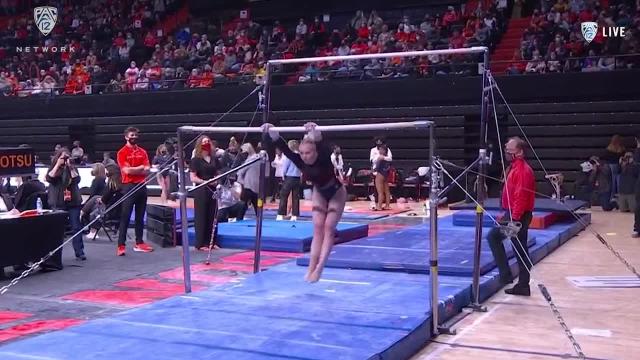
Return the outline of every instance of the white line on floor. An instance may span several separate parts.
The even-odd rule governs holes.
[[[424,360],[430,360],[435,359],[444,351],[448,349],[460,339],[464,335],[468,332],[474,329],[503,305],[503,303],[507,303],[511,301],[513,297],[506,297],[502,303],[497,304],[489,309],[488,312],[483,314],[477,318],[469,325],[465,327],[454,336],[446,343],[442,344],[438,344],[438,347],[434,351],[430,353],[425,357],[419,359]]]

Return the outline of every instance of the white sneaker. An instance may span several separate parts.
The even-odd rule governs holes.
[[[88,236],[88,237],[93,239],[95,236],[96,238],[99,237],[95,234],[97,234],[97,230],[93,229],[92,228],[87,236]]]
[[[276,221],[280,221],[284,220],[284,217],[281,215],[277,215],[276,220]]]
[[[291,216],[290,220],[293,221],[297,221],[297,216]]]
[[[631,236],[633,238],[640,238],[640,233],[636,232],[633,232]]]

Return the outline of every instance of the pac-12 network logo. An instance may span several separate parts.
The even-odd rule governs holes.
[[[55,26],[57,20],[58,14],[57,8],[50,6],[42,6],[34,8],[34,20],[37,27],[44,36],[47,36],[52,31]]]
[[[582,34],[587,43],[590,43],[596,36],[598,28],[598,24],[595,22],[582,22],[581,24],[581,28]]]

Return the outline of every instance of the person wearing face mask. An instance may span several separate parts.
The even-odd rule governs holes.
[[[195,228],[195,248],[201,251],[208,251],[208,246],[212,237],[218,237],[213,233],[214,229],[213,223],[218,205],[216,199],[212,198],[217,186],[216,182],[210,182],[205,186],[201,187],[194,192]],[[195,147],[194,156],[191,161],[190,168],[190,178],[194,185],[198,185],[217,176],[220,168],[220,163],[215,155],[217,150],[216,142],[204,135],[197,139]],[[214,244],[214,248],[218,248],[218,246]]]
[[[139,134],[139,130],[134,127],[128,127],[124,133],[126,144],[117,152],[117,163],[121,170],[122,188],[122,192],[127,198],[123,201],[121,211],[121,217],[119,226],[117,256],[124,256],[126,251],[125,245],[127,232],[131,215],[135,208],[135,243],[133,250],[137,252],[150,252],[154,249],[143,241],[144,221],[148,196],[145,182],[151,168],[147,152],[141,147],[137,145]]]
[[[506,171],[502,197],[502,207],[506,212],[503,221],[520,223],[521,225],[516,238],[512,240],[513,247],[517,253],[516,257],[519,267],[519,276],[518,283],[512,288],[506,289],[505,293],[512,295],[530,296],[530,288],[529,283],[532,264],[529,260],[528,249],[528,229],[530,224],[535,203],[535,177],[532,169],[524,157],[525,141],[518,137],[513,137],[505,144],[505,157],[510,164]],[[499,270],[501,284],[506,285],[512,282],[512,276],[503,244],[506,237],[501,228],[496,226],[489,231],[487,237],[492,252]]]
[[[80,181],[80,176],[71,159],[71,154],[67,148],[62,148],[55,156],[49,169],[46,175],[46,180],[49,184],[48,195],[48,203],[50,208],[63,210],[68,212],[72,232],[77,235],[71,240],[77,260],[87,260],[84,251],[83,234],[78,232],[82,229],[80,218],[82,199],[78,185]]]
[[[267,123],[262,126],[263,132],[263,144],[274,146],[280,149],[288,159],[299,168],[304,176],[313,183],[312,208],[312,215],[314,228],[309,267],[304,279],[312,284],[319,281],[335,240],[336,227],[343,213],[347,197],[347,193],[345,188],[335,175],[334,169],[331,159],[331,149],[323,140],[320,131],[316,130],[316,124],[312,123],[304,124],[307,134],[301,142],[297,153],[292,151],[278,133],[272,129],[272,125]]]

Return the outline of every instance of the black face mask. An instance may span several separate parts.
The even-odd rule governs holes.
[[[505,153],[505,158],[506,162],[511,163],[517,159],[517,156],[513,154],[506,152]]]

